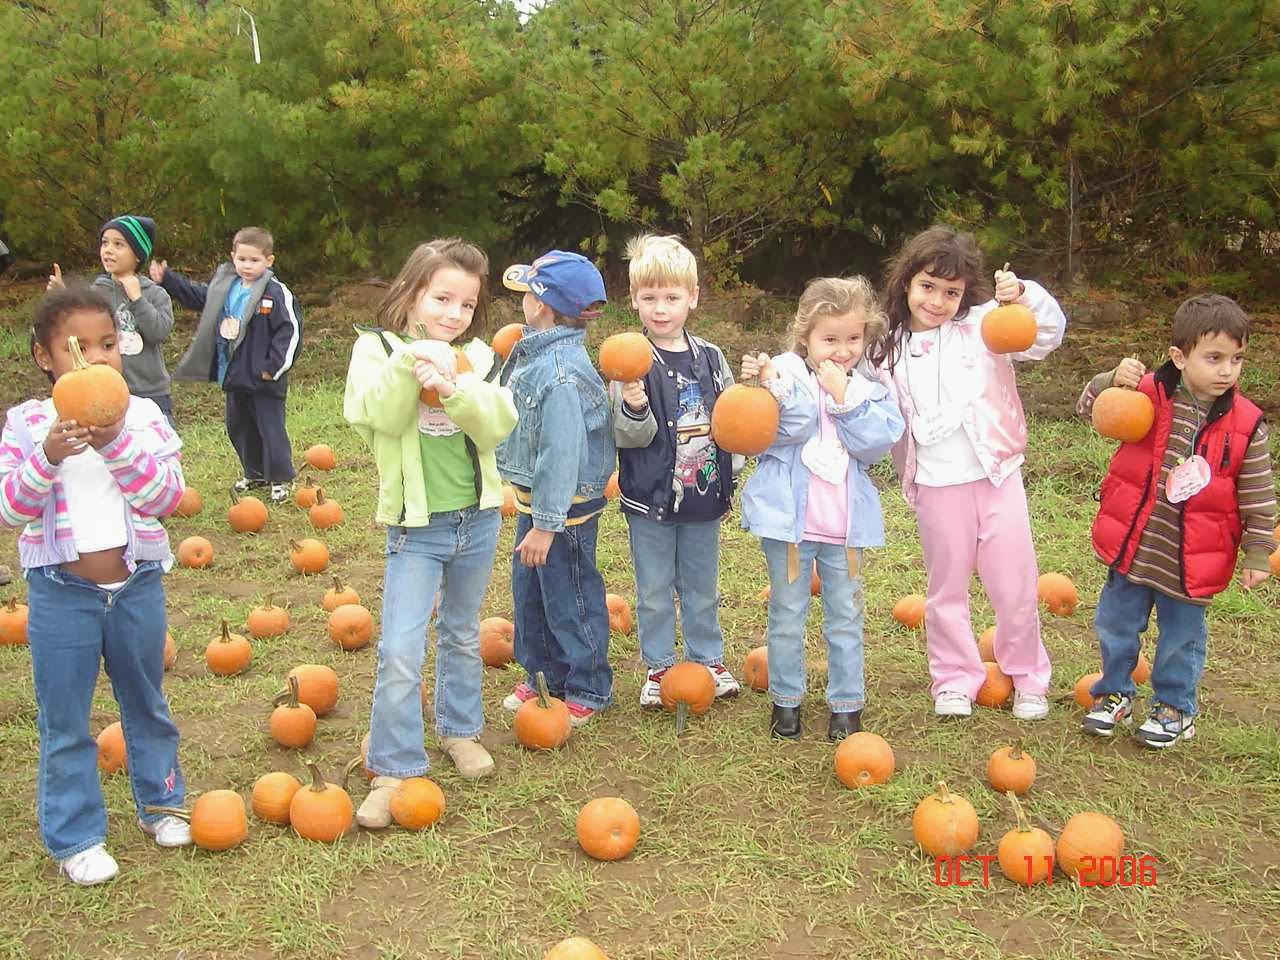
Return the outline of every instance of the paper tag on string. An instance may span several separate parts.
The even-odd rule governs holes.
[[[1195,495],[1207,486],[1211,477],[1211,472],[1208,462],[1197,453],[1171,469],[1166,480],[1166,498],[1171,503],[1180,503]]]

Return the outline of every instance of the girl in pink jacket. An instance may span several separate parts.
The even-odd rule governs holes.
[[[994,299],[974,237],[936,225],[910,239],[891,262],[883,297],[890,324],[887,335],[868,355],[902,412],[907,428],[891,453],[907,500],[916,512],[928,578],[925,628],[936,715],[965,717],[986,676],[969,621],[969,585],[975,566],[996,614],[995,654],[1000,669],[1012,678],[1015,688],[1013,715],[1020,720],[1046,717],[1050,662],[1040,636],[1036,590],[1038,575],[1021,472],[1027,429],[1012,360],[1041,360],[1061,343],[1067,320],[1056,300],[1041,286],[1005,270],[995,271]],[[994,354],[980,336],[982,319],[991,309],[1008,302],[1022,303],[1035,314],[1036,342],[1023,353]]]

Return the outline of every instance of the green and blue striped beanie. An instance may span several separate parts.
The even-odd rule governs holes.
[[[120,232],[138,259],[141,265],[151,258],[154,247],[156,231],[156,225],[153,219],[141,216],[123,215],[107,221],[100,230],[99,239],[107,229],[115,229]]]

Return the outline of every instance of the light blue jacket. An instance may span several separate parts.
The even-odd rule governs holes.
[[[573,501],[602,498],[607,481],[616,466],[616,451],[609,398],[603,382],[585,349],[585,330],[563,326],[538,331],[526,326],[502,373],[502,383],[511,389],[519,418],[516,427],[497,450],[497,466],[503,478],[531,490],[531,514],[536,529],[562,531]]]
[[[818,383],[803,358],[790,351],[772,359],[779,378],[769,386],[780,404],[779,432],[773,444],[759,456],[757,467],[744,488],[741,504],[743,527],[756,536],[792,543],[803,541],[810,472],[800,458],[803,444],[818,434]],[[880,547],[884,542],[884,527],[879,495],[867,469],[886,455],[905,430],[903,417],[884,385],[854,373],[859,382],[850,386],[849,405],[829,407],[840,441],[849,453],[847,548]]]

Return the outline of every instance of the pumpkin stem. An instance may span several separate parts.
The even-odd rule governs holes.
[[[676,705],[675,715],[676,719],[676,733],[677,737],[683,736],[686,727],[689,714],[689,706],[687,702],[683,701],[678,701]]]
[[[191,811],[182,808],[176,807],[153,805],[146,805],[143,812],[152,813],[159,813],[178,817],[189,822],[191,817]]]
[[[227,621],[224,618],[221,622],[221,629],[220,642],[225,643],[230,642],[230,634]]]
[[[326,502],[326,498],[322,487],[318,487],[316,490],[316,496],[315,505],[320,505]]]
[[[550,709],[550,695],[545,676],[543,672],[539,671],[536,675],[536,685],[538,692],[538,698],[539,706],[543,709]]]
[[[277,693],[273,699],[273,705],[278,706],[287,704],[290,709],[297,709],[299,706],[299,683],[296,675],[290,674],[287,678],[287,688]]]
[[[73,369],[78,370],[87,369],[90,365],[84,356],[80,346],[78,338],[73,334],[68,337],[68,347],[72,357]]]
[[[7,602],[7,608],[10,613],[16,613],[17,599],[15,596],[11,596]]]
[[[1022,745],[1022,738],[1018,738],[1014,742],[1010,749],[1009,755],[1011,759],[1017,760],[1021,759],[1023,754]]]
[[[358,755],[348,762],[343,771],[342,786],[344,790],[348,789],[348,783],[350,775],[358,768],[364,765],[364,759]]]
[[[332,578],[335,592],[341,594],[344,590],[343,585],[338,576],[334,575]]]
[[[298,551],[302,549],[301,546],[295,538],[288,538],[288,544],[289,548],[293,551]]]
[[[306,761],[305,765],[311,773],[312,778],[312,782],[308,789],[313,791],[322,793],[326,790],[328,785],[325,780],[318,766],[313,761]]]
[[[951,803],[951,795],[944,781],[939,781],[938,786],[938,796],[941,802],[946,803]]]
[[[232,485],[229,490],[231,501],[233,505],[238,504],[241,498],[239,492]]]
[[[1026,817],[1023,809],[1014,791],[1011,790],[1006,792],[1015,812],[1017,820],[1017,825],[1016,829],[1021,832],[1028,832],[1032,829]]]

